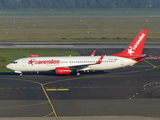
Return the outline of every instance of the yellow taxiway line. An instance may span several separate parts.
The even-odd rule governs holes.
[[[46,91],[69,91],[69,89],[46,89]]]

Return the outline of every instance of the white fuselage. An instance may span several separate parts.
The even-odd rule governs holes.
[[[15,71],[15,72],[32,71],[47,71],[54,70],[59,67],[69,67],[67,68],[76,67],[79,71],[92,70],[106,70],[118,68],[127,66],[131,66],[138,62],[131,59],[127,58],[112,56],[105,56],[100,64],[94,64],[99,60],[100,56],[78,56],[70,57],[72,56],[68,56],[66,57],[31,57],[18,59],[11,63],[6,66],[8,68]]]

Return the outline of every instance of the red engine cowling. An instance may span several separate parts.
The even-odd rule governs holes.
[[[69,68],[65,67],[59,67],[55,69],[55,74],[63,75],[67,75],[71,73],[71,70]]]

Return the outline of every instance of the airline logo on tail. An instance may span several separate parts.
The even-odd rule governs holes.
[[[137,48],[145,36],[144,32],[139,38],[133,47],[131,46],[129,46],[128,53],[129,54],[132,56],[133,52],[134,54],[136,49]]]
[[[133,49],[130,45],[128,51],[128,52],[132,57],[132,53],[136,52],[134,51],[133,50]]]
[[[130,44],[125,50],[119,53],[111,55],[114,56],[116,56],[128,58],[132,58],[141,57],[142,55],[142,53],[144,48],[144,44],[146,40],[146,38],[148,31],[147,29],[143,29],[143,31],[142,29]]]

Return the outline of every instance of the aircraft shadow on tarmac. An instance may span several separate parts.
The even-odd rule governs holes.
[[[75,73],[72,73],[68,75],[59,75],[55,74],[52,70],[51,72],[38,72],[40,73],[32,72],[24,72],[23,75],[36,75],[49,76],[76,76]],[[102,71],[93,71],[95,72],[89,71],[91,72],[80,72],[82,76],[83,75],[96,75],[107,74],[110,72]],[[0,75],[12,75],[13,77],[13,75],[17,76],[20,75],[20,74],[12,72],[4,72],[0,73]]]

